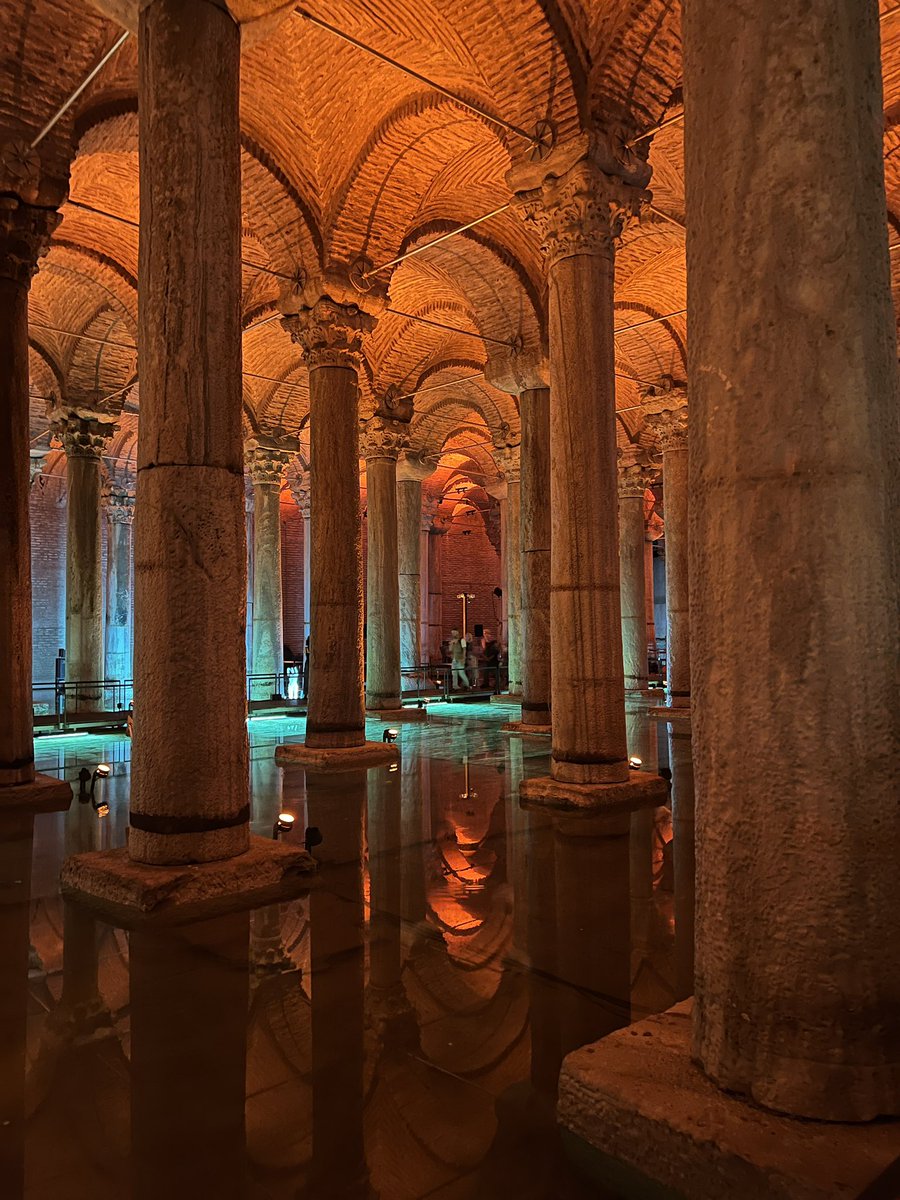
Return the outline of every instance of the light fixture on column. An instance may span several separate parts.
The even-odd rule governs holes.
[[[290,832],[295,824],[295,816],[287,812],[281,812],[277,817],[273,826],[273,840],[279,840],[280,834]]]
[[[399,734],[399,730],[395,728],[389,728],[384,730],[383,737],[383,743],[395,743]]]

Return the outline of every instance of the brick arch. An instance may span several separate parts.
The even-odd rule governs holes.
[[[596,7],[591,30],[591,60],[594,65],[588,78],[588,110],[591,122],[612,129],[620,128],[625,138],[648,128],[659,120],[680,81],[682,72],[680,27],[681,11],[679,0],[611,0],[605,5]]]

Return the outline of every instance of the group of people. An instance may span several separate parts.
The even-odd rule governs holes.
[[[500,675],[504,660],[503,646],[491,635],[490,630],[486,629],[472,638],[466,631],[461,634],[459,629],[453,629],[449,640],[443,643],[442,650],[443,661],[451,664],[451,690],[470,690],[476,688],[489,688],[496,692],[500,692]]]

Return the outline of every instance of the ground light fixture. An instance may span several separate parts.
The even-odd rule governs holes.
[[[81,768],[78,775],[79,787],[78,800],[83,803],[92,802],[95,810],[99,810],[100,805],[95,800],[95,793],[96,783],[99,778],[108,778],[111,773],[111,766],[106,763],[99,763],[92,773],[86,766]]]
[[[639,756],[633,755],[629,757],[629,767],[634,770],[639,770],[643,764],[642,760]]]
[[[323,840],[323,835],[318,827],[307,827],[305,831],[304,840],[304,844],[305,848],[308,853],[315,847],[321,844]]]
[[[286,833],[291,831],[295,822],[295,816],[287,812],[282,812],[278,814],[273,826],[273,839],[278,840],[281,833]]]
[[[389,728],[384,730],[383,737],[383,743],[395,743],[399,734],[399,730],[395,728]]]
[[[96,783],[98,779],[104,779],[109,777],[111,773],[111,766],[105,762],[97,765],[92,775],[91,779],[90,800],[93,808],[98,817],[102,818],[108,816],[109,812],[109,803],[103,799],[102,794],[95,795]]]

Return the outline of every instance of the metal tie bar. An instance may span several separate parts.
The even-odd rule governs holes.
[[[432,240],[370,270],[362,273],[362,279],[367,280],[391,267],[466,231],[511,208],[511,203],[507,203],[468,223],[447,232]]]
[[[420,316],[392,308],[387,308],[386,312],[440,329],[456,333],[461,335],[507,347],[513,349],[517,349],[517,343],[503,340],[455,327]]]
[[[630,141],[625,143],[626,148],[632,148],[637,144],[660,131],[684,120],[685,113],[684,111],[672,117],[667,118]]]
[[[401,71],[486,120],[513,133],[534,145],[540,144],[538,138],[506,120],[497,117],[478,106],[462,98],[443,86],[433,81],[317,17],[299,5],[294,8],[294,14],[307,20],[357,48],[366,52],[383,62]]]
[[[64,103],[31,143],[30,148],[35,149],[82,93],[110,60],[118,51],[131,34],[126,30]]]

